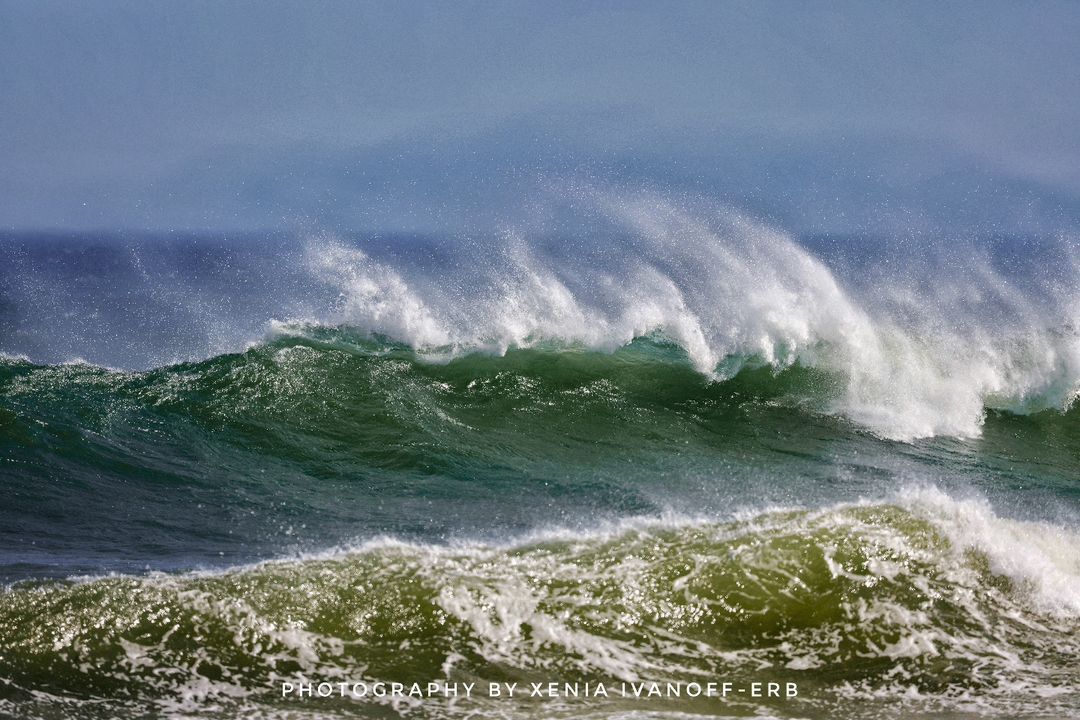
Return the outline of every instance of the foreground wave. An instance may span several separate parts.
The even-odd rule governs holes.
[[[1072,551],[1080,536],[1051,525],[1004,520],[976,501],[955,501],[936,490],[912,490],[887,503],[759,513],[728,522],[628,521],[603,533],[551,533],[509,545],[434,546],[383,541],[324,555],[265,563],[221,572],[21,583],[0,595],[0,707],[13,715],[103,717],[116,713],[289,716],[381,716],[377,700],[281,698],[281,682],[608,682],[797,682],[800,696],[792,700],[702,699],[495,701],[480,697],[458,701],[455,713],[558,716],[628,712],[870,717],[941,712],[1063,717],[1080,711],[1080,683],[1074,662],[1080,651],[1080,563]],[[452,714],[446,699],[394,699],[395,711],[424,718]]]

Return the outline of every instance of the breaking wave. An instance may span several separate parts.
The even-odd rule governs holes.
[[[281,699],[281,682],[562,682],[797,682],[800,696],[780,706],[769,700],[712,701],[711,706],[670,698],[646,706],[652,711],[778,712],[784,715],[869,717],[897,704],[911,712],[973,712],[1069,716],[1080,708],[1075,659],[1080,651],[1080,564],[1074,551],[1080,536],[1049,524],[1004,520],[979,501],[957,501],[933,489],[913,489],[888,502],[841,504],[817,510],[771,510],[727,521],[625,520],[603,531],[546,533],[507,544],[424,545],[384,540],[334,552],[214,572],[20,583],[0,595],[0,694],[5,710],[19,716],[59,703],[77,715],[98,716],[120,708],[145,712],[300,716],[379,715],[372,699]],[[467,701],[476,714],[572,716],[586,706],[572,700],[511,704],[477,697]],[[437,698],[394,700],[398,712],[419,717],[447,714],[447,701]],[[613,699],[601,708],[607,712],[635,707]]]
[[[867,257],[832,269],[788,235],[728,210],[688,210],[657,196],[624,197],[590,193],[591,206],[621,233],[619,241],[571,241],[541,245],[510,231],[498,245],[453,254],[452,262],[410,263],[374,259],[362,250],[324,237],[310,242],[305,261],[315,275],[340,293],[330,322],[388,336],[435,358],[477,351],[498,352],[550,342],[611,352],[641,337],[660,337],[683,348],[695,369],[713,379],[731,378],[747,365],[763,364],[778,370],[798,365],[833,375],[841,382],[821,410],[843,416],[887,438],[908,440],[937,435],[977,437],[987,409],[1024,413],[1068,408],[1080,389],[1080,270],[1068,245],[1042,262],[1061,256],[1055,268],[1036,268],[1028,274],[996,265],[986,253],[937,250],[920,259],[916,253]],[[286,323],[275,326],[285,333],[299,326]]]
[[[98,246],[91,241],[42,252],[40,244],[10,245],[0,309],[4,351],[37,359],[79,358],[109,366],[146,368],[233,352],[271,335],[337,327],[405,344],[430,361],[479,352],[501,354],[512,348],[555,346],[609,352],[646,337],[682,347],[692,366],[709,379],[729,379],[749,365],[809,368],[839,378],[834,394],[817,410],[852,420],[884,438],[907,440],[935,436],[978,437],[987,409],[1021,413],[1068,409],[1080,389],[1080,261],[1070,238],[951,240],[847,238],[799,239],[723,206],[646,192],[621,193],[570,187],[555,204],[582,219],[575,226],[542,218],[492,237],[347,239],[314,232],[298,244],[280,238],[224,244],[168,241]]]

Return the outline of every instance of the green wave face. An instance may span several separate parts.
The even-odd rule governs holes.
[[[188,420],[198,428],[236,432],[248,443],[274,449],[281,440],[298,445],[303,440],[339,441],[364,440],[363,446],[376,446],[370,432],[381,432],[392,446],[405,446],[399,436],[443,438],[448,447],[463,439],[470,448],[480,433],[555,436],[563,429],[587,430],[574,422],[586,416],[600,438],[604,429],[634,432],[661,418],[660,431],[683,415],[688,425],[753,401],[783,399],[809,407],[826,403],[834,380],[823,372],[796,367],[780,372],[762,367],[745,369],[733,380],[718,383],[694,370],[679,347],[643,339],[612,353],[555,346],[512,351],[502,356],[474,354],[443,362],[435,355],[420,356],[404,346],[370,340],[339,330],[318,329],[306,337],[285,337],[242,353],[140,373],[115,372],[84,365],[36,366],[15,361],[0,364],[7,402],[13,411],[36,412],[62,422],[82,422],[105,434],[129,417],[164,423]]]
[[[814,512],[773,512],[734,522],[627,526],[609,533],[545,538],[515,546],[436,547],[385,542],[322,557],[268,563],[219,573],[125,577],[18,585],[0,597],[0,672],[4,710],[27,716],[61,708],[75,716],[171,712],[187,708],[224,716],[380,716],[388,709],[374,700],[281,698],[281,682],[494,682],[660,682],[796,682],[799,695],[795,699],[501,700],[473,697],[465,703],[479,715],[575,716],[597,711],[703,712],[739,715],[768,711],[786,716],[878,716],[899,703],[910,712],[963,711],[975,696],[993,713],[1066,715],[1080,710],[1075,664],[1080,648],[1075,598],[1000,568],[1008,559],[964,543],[952,532],[981,517],[969,508],[948,505],[941,512],[967,518],[950,526],[922,511],[889,505],[855,505]],[[407,715],[438,717],[450,711],[447,701],[435,698],[397,707]],[[1017,530],[999,521],[998,534]]]
[[[831,436],[873,435],[842,418],[829,417],[845,380],[836,373],[797,364],[778,369],[750,358],[728,358],[713,376],[700,374],[688,361],[682,348],[658,340],[640,339],[611,353],[557,346],[512,350],[501,356],[472,354],[450,359],[334,329],[316,328],[301,336],[284,337],[237,354],[140,373],[112,371],[87,365],[36,366],[22,361],[0,361],[5,449],[18,450],[19,443],[65,455],[86,451],[85,462],[105,460],[107,444],[142,450],[135,458],[170,452],[176,435],[190,435],[190,455],[212,442],[302,461],[333,457],[385,467],[453,474],[456,464],[468,459],[525,463],[557,447],[586,463],[597,454],[595,445],[663,449],[677,443],[716,446],[761,434],[755,423],[782,430],[783,419],[794,417],[791,428],[813,422]],[[1076,412],[1046,411],[1023,420],[1044,430],[1074,430]],[[989,430],[1013,416],[990,411]]]
[[[705,376],[693,368],[679,347],[642,338],[612,353],[557,347],[512,350],[502,356],[473,354],[437,362],[402,346],[322,328],[257,346],[244,353],[140,373],[116,372],[85,365],[37,366],[18,361],[0,362],[0,448],[8,459],[0,483],[21,490],[15,503],[80,504],[89,511],[108,513],[94,498],[119,492],[153,505],[160,487],[185,487],[172,501],[196,514],[218,514],[222,523],[242,530],[248,520],[236,508],[277,515],[298,534],[313,510],[330,526],[356,519],[346,505],[372,507],[404,496],[442,503],[513,496],[513,502],[500,509],[505,528],[527,527],[536,517],[514,506],[523,492],[550,511],[549,520],[573,520],[574,508],[620,516],[674,509],[682,511],[730,507],[733,498],[752,497],[756,503],[800,504],[817,496],[813,479],[829,481],[828,499],[836,498],[837,464],[856,494],[861,481],[889,476],[986,476],[985,469],[1031,470],[1029,483],[1071,493],[1079,448],[1075,410],[1019,416],[989,411],[982,437],[958,451],[947,437],[906,446],[882,442],[865,429],[830,413],[843,382],[837,375],[796,364],[781,370],[732,357],[728,379]],[[440,530],[386,525],[393,532]],[[186,511],[161,520],[167,525]]]
[[[19,361],[1,364],[3,452],[10,460],[0,471],[0,484],[13,490],[6,526],[19,534],[51,534],[53,526],[28,528],[47,506],[65,515],[62,531],[52,535],[57,554],[102,547],[102,525],[117,527],[110,557],[123,556],[140,544],[159,544],[163,532],[171,537],[164,550],[213,559],[221,552],[234,562],[259,556],[261,547],[314,549],[373,532],[423,538],[455,532],[449,514],[474,519],[480,534],[520,533],[536,524],[538,507],[549,522],[590,523],[598,514],[611,517],[653,513],[666,506],[672,483],[701,488],[720,462],[734,462],[774,428],[796,428],[800,420],[770,402],[798,388],[801,403],[829,379],[795,368],[777,377],[768,369],[748,370],[726,383],[713,382],[694,370],[676,347],[643,340],[612,354],[562,348],[512,351],[501,357],[471,355],[440,364],[398,345],[369,340],[344,331],[317,331],[310,337],[285,337],[242,353],[141,373],[123,373],[82,365],[40,367]],[[826,419],[822,432],[847,437],[854,433],[842,423]],[[818,439],[791,450],[812,455]],[[160,495],[170,488],[169,508],[160,508]],[[48,568],[29,553],[37,575]],[[75,543],[83,527],[94,542]]]

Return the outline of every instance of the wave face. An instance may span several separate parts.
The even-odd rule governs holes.
[[[774,511],[727,522],[626,523],[605,533],[553,535],[509,546],[437,547],[386,541],[302,560],[272,562],[218,573],[108,578],[19,586],[0,602],[0,701],[9,712],[29,715],[60,702],[74,714],[193,712],[225,716],[380,716],[377,701],[347,699],[281,700],[279,684],[317,678],[330,682],[521,682],[571,679],[618,686],[619,682],[798,682],[800,699],[783,701],[593,700],[504,701],[478,697],[452,705],[438,698],[395,702],[405,716],[578,716],[584,711],[721,712],[733,715],[773,712],[802,717],[880,717],[902,707],[906,712],[1070,716],[1080,711],[1080,683],[1074,663],[1080,650],[1080,562],[1073,551],[1080,537],[1049,525],[1002,520],[981,503],[955,502],[939,492],[914,491],[889,504],[840,505],[816,511]]]

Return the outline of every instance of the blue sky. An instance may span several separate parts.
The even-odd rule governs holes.
[[[0,1],[0,228],[257,230],[311,223],[356,230],[480,230],[509,221],[538,194],[577,181],[657,187],[704,195],[762,214],[795,231],[865,231],[948,226],[1006,231],[1070,227],[1080,218],[1080,3],[636,3],[32,2]]]

